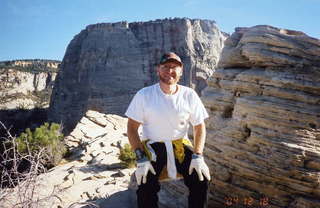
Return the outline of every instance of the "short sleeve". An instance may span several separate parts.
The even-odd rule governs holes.
[[[143,95],[141,91],[141,90],[137,92],[130,103],[125,114],[127,117],[132,119],[140,123],[143,123],[144,112],[143,109]]]
[[[209,117],[209,116],[201,100],[197,94],[194,90],[192,90],[192,94],[190,102],[191,102],[191,108],[190,121],[193,126],[195,126],[201,124],[205,119]]]

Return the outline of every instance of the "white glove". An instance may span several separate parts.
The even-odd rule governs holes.
[[[148,160],[146,160],[142,162],[137,162],[137,168],[135,172],[136,180],[137,180],[137,184],[139,185],[141,185],[141,179],[144,185],[146,183],[148,171],[149,171],[155,175],[156,175],[156,173],[150,161]]]
[[[189,175],[191,175],[194,168],[197,173],[199,177],[199,180],[202,181],[204,180],[203,175],[205,176],[208,181],[210,181],[211,177],[210,176],[209,169],[205,162],[202,155],[197,155],[193,154],[189,169]]]

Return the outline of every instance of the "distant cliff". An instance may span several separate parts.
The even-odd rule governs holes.
[[[6,61],[0,62],[0,110],[23,108],[24,109],[30,109],[36,107],[48,107],[50,97],[56,75],[57,74],[60,61],[44,60],[35,59],[37,60],[22,60]]]
[[[199,92],[207,86],[206,81],[212,74],[214,70],[224,43],[225,37],[217,27],[214,21],[204,20],[181,19],[177,18],[143,22],[126,23],[128,22],[108,23],[90,25],[73,38],[68,47],[59,72],[53,92],[50,105],[49,116],[53,121],[60,122],[69,130],[73,128],[86,111],[90,109],[105,113],[123,114],[134,94],[143,87],[157,82],[155,67],[163,53],[167,51],[174,51],[181,57],[184,64],[184,71],[181,83],[194,88]]]
[[[47,120],[47,111],[52,90],[55,78],[59,68],[60,62],[61,61],[33,59],[35,60],[22,60],[6,61],[0,62],[0,121],[4,123],[10,129],[12,134],[17,134],[27,128],[37,127]],[[5,136],[5,132],[0,127],[0,137]]]

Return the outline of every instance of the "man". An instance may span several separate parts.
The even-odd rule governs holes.
[[[135,174],[138,183],[137,200],[139,208],[157,208],[158,198],[157,194],[160,190],[159,177],[162,170],[166,165],[168,177],[175,179],[178,172],[183,176],[185,185],[189,188],[189,193],[188,202],[189,208],[201,208],[206,207],[208,183],[210,179],[209,169],[204,160],[202,155],[205,141],[206,133],[204,121],[208,115],[199,97],[193,89],[177,84],[183,72],[183,64],[179,56],[172,52],[163,55],[160,62],[156,68],[159,79],[159,83],[144,88],[138,91],[131,102],[125,114],[128,118],[128,123],[127,130],[129,141],[137,156],[137,168]],[[194,131],[194,148],[188,139],[189,122],[193,125]],[[142,125],[142,136],[140,140],[138,132],[139,125]]]

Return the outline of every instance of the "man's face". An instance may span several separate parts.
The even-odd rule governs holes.
[[[160,81],[168,85],[177,84],[182,74],[182,68],[178,63],[174,62],[168,62],[163,64],[162,64],[157,67],[157,71]]]

